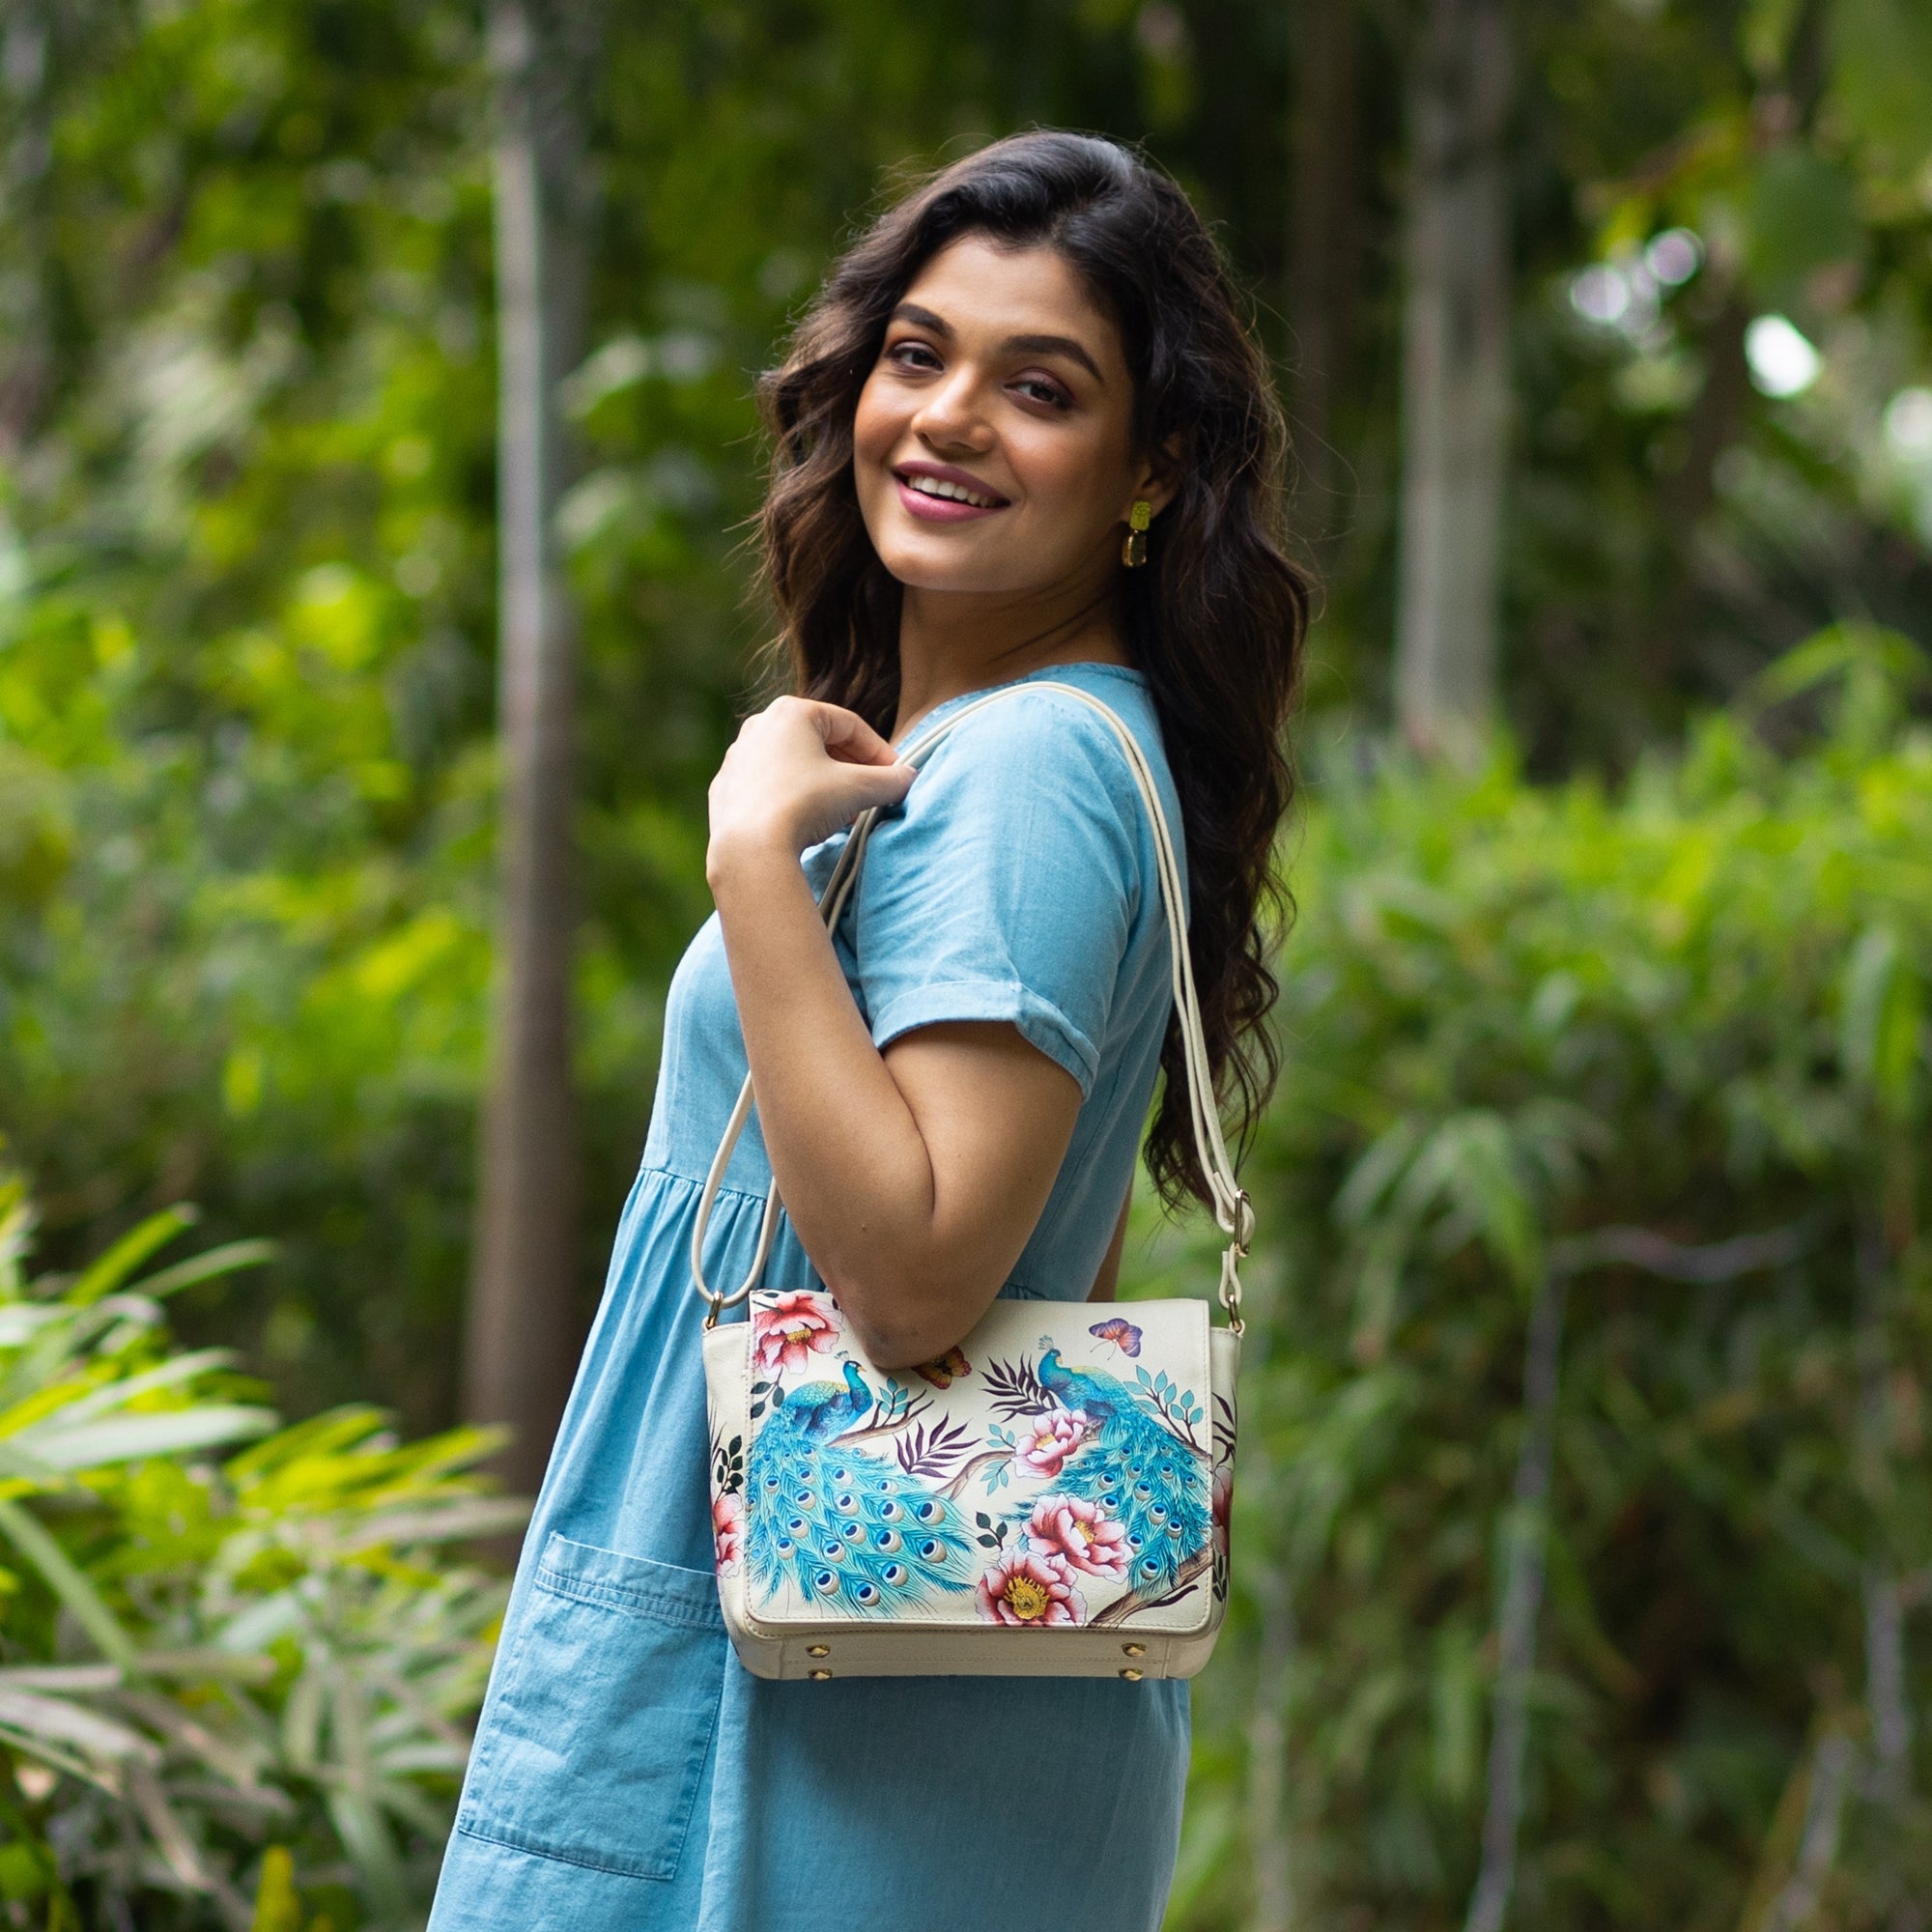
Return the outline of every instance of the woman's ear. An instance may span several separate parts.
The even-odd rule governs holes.
[[[1146,500],[1150,505],[1153,516],[1158,517],[1178,492],[1184,469],[1184,451],[1180,435],[1168,438],[1142,459],[1139,465],[1139,478],[1132,492],[1132,500]]]

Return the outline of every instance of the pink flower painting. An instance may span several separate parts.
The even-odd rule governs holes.
[[[754,1367],[761,1376],[772,1378],[808,1364],[813,1352],[826,1352],[834,1347],[841,1321],[836,1306],[825,1297],[801,1290],[779,1294],[769,1305],[756,1307],[753,1313]]]
[[[1010,1550],[981,1575],[976,1586],[980,1612],[987,1621],[1009,1628],[1043,1628],[1080,1624],[1086,1620],[1086,1608],[1062,1560],[1026,1548]]]
[[[1085,1411],[1055,1406],[1027,1421],[1020,1430],[1013,1453],[1015,1474],[1050,1479],[1058,1476],[1067,1460],[1085,1443],[1089,1427]]]
[[[722,1577],[734,1574],[742,1550],[744,1522],[743,1496],[736,1492],[716,1495],[712,1503],[712,1519],[714,1534],[716,1571]]]
[[[1033,1553],[1062,1560],[1068,1570],[1110,1581],[1125,1580],[1128,1571],[1128,1554],[1124,1525],[1106,1515],[1098,1505],[1078,1497],[1049,1494],[1037,1501],[1026,1532]]]

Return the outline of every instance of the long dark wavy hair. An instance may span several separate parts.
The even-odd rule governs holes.
[[[797,327],[782,364],[759,385],[774,450],[761,531],[765,578],[799,693],[848,707],[889,733],[898,706],[900,587],[878,559],[862,520],[853,476],[853,428],[859,395],[882,350],[890,317],[923,266],[955,239],[978,233],[1009,246],[1050,246],[1073,266],[1117,326],[1133,381],[1135,450],[1179,452],[1179,492],[1151,528],[1149,566],[1121,574],[1119,608],[1126,650],[1149,683],[1184,817],[1194,966],[1216,1091],[1245,1142],[1274,1082],[1278,1055],[1264,1021],[1278,989],[1265,962],[1268,937],[1290,906],[1273,852],[1294,783],[1285,739],[1309,613],[1309,579],[1283,550],[1280,523],[1286,439],[1280,408],[1221,253],[1184,194],[1167,176],[1107,139],[1039,130],[1001,140],[935,174],[875,221],[838,263]],[[1162,1054],[1163,1089],[1145,1153],[1165,1199],[1210,1198],[1194,1148],[1178,1024],[1171,1020]]]

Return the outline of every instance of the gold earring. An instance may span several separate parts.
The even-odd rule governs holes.
[[[1131,507],[1128,533],[1123,540],[1122,552],[1123,565],[1128,568],[1139,568],[1147,563],[1149,554],[1147,533],[1151,520],[1151,505],[1146,499],[1137,499]]]

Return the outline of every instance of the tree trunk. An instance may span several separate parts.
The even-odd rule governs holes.
[[[1350,522],[1347,495],[1332,440],[1335,400],[1347,377],[1359,281],[1358,33],[1356,0],[1307,0],[1294,15],[1291,218],[1286,310],[1293,331],[1292,400],[1297,469],[1296,503],[1304,536],[1324,550]]]
[[[1260,1622],[1254,1702],[1247,1728],[1249,1770],[1249,1833],[1255,1902],[1251,1932],[1293,1932],[1295,1918],[1294,1875],[1288,1799],[1290,1768],[1290,1705],[1297,1632],[1291,1586],[1284,1565],[1258,1551],[1254,1577]],[[1264,1492],[1272,1492],[1271,1471],[1264,1469]]]
[[[1501,510],[1507,454],[1509,276],[1504,133],[1509,91],[1507,28],[1501,0],[1429,0],[1411,93],[1411,163],[1406,245],[1402,537],[1395,676],[1397,721],[1407,739],[1423,752],[1466,756],[1476,750],[1495,703]]]
[[[49,8],[16,2],[0,40],[0,99],[12,137],[0,156],[14,216],[28,243],[11,270],[14,288],[7,333],[0,341],[0,462],[16,463],[38,428],[56,379],[49,280],[57,254],[51,232],[54,217],[48,190],[53,153],[48,71],[50,32]]]
[[[1857,1453],[1858,1481],[1874,1528],[1863,1579],[1867,1707],[1871,1763],[1868,1795],[1889,1813],[1896,1830],[1911,1791],[1912,1745],[1911,1677],[1905,1650],[1904,1605],[1892,1552],[1892,1525],[1904,1511],[1892,1463],[1890,1321],[1899,1296],[1882,1211],[1868,1210],[1861,1215],[1856,1250],[1859,1289]]]
[[[583,303],[580,51],[552,10],[527,0],[495,0],[489,28],[498,104],[494,165],[498,357],[499,742],[502,769],[497,962],[465,1362],[465,1409],[471,1421],[508,1425],[515,1435],[498,1466],[508,1483],[527,1492],[540,1480],[563,1405],[578,1345],[573,1247],[579,1194],[571,1009],[575,903],[573,867],[575,632],[551,536],[566,465],[556,388],[575,356]]]
[[[1544,1582],[1566,1282],[1553,1268],[1545,1275],[1534,1299],[1525,1352],[1522,1428],[1511,1512],[1506,1523],[1507,1549],[1502,1599],[1497,1623],[1497,1666],[1479,1871],[1463,1932],[1503,1932],[1516,1881],[1526,1757],[1529,1691]]]

